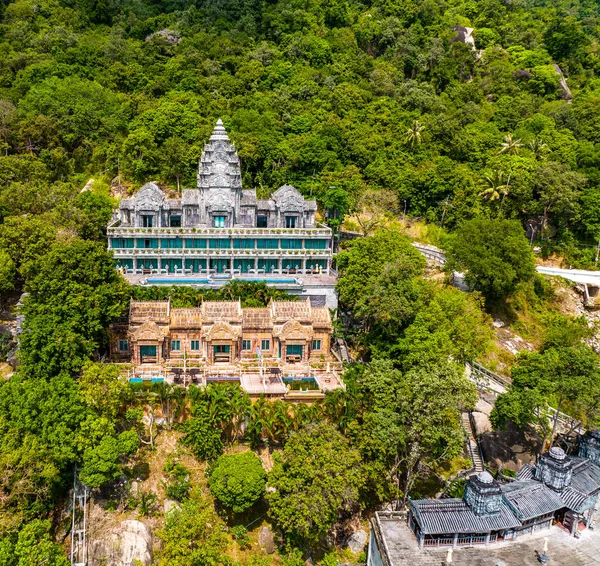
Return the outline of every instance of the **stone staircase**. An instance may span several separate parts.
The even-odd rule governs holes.
[[[461,418],[463,426],[467,434],[467,439],[469,446],[469,451],[474,468],[476,472],[484,471],[484,466],[478,443],[475,438],[469,413],[467,412],[463,412]]]

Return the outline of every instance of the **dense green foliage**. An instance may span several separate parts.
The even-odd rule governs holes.
[[[242,513],[251,507],[265,494],[266,474],[262,466],[261,460],[252,452],[242,452],[240,453],[220,456],[210,471],[209,487],[212,494],[222,505],[236,513]]]
[[[598,55],[598,15],[594,5],[578,0],[567,9],[561,2],[504,4],[498,0],[434,2],[355,0],[339,2],[284,0],[273,2],[124,2],[78,4],[47,0],[35,8],[26,0],[3,3],[2,41],[5,64],[0,72],[0,140],[1,146],[0,215],[9,218],[32,212],[87,239],[100,235],[108,209],[106,196],[78,194],[89,178],[117,179],[114,184],[140,183],[153,178],[176,187],[194,184],[195,165],[216,118],[221,115],[240,151],[245,184],[266,194],[286,181],[315,196],[327,208],[337,210],[332,225],[348,212],[364,232],[379,210],[403,210],[452,228],[475,216],[516,218],[545,242],[570,247],[573,259],[590,263],[600,224],[597,184],[600,180]],[[474,27],[475,49],[457,40],[456,24]],[[567,76],[572,96],[560,88],[555,62]]]
[[[180,285],[170,286],[141,286],[131,287],[130,291],[133,298],[137,300],[164,300],[169,298],[173,307],[177,308],[184,307],[195,307],[200,305],[203,300],[240,300],[243,308],[250,307],[266,307],[271,300],[298,300],[295,296],[289,295],[285,292],[269,286],[263,282],[255,282],[232,280],[218,289],[210,289],[194,288]]]
[[[487,220],[479,218],[468,221],[458,229],[454,237],[450,238],[447,248],[449,261],[447,267],[450,272],[456,270],[465,273],[465,281],[469,287],[481,292],[489,304],[504,299],[511,294],[519,283],[532,280],[535,270],[533,255],[522,228],[518,222],[506,220]]]
[[[274,467],[269,476],[268,486],[273,489],[267,496],[269,503],[269,513],[275,522],[290,537],[316,540],[330,529],[341,514],[351,512],[359,500],[359,491],[362,481],[360,470],[361,459],[357,450],[351,448],[347,440],[331,425],[321,424],[312,426],[291,435],[281,454],[276,454]]]
[[[229,560],[224,553],[227,543],[227,538],[223,531],[221,522],[207,499],[202,496],[198,491],[193,491],[191,496],[182,503],[179,509],[174,509],[167,515],[165,528],[156,532],[162,543],[157,562],[158,566],[215,566],[229,564]]]
[[[68,0],[17,0],[1,4],[0,140],[0,293],[27,290],[18,374],[0,386],[0,560],[11,566],[62,562],[45,518],[71,483],[74,461],[91,486],[111,485],[140,443],[152,446],[154,432],[141,421],[160,405],[168,427],[183,406],[183,395],[165,386],[146,391],[123,386],[108,367],[92,363],[106,353],[108,323],[125,312],[130,290],[116,274],[103,237],[117,194],[125,195],[151,178],[175,188],[194,185],[197,160],[217,117],[222,117],[240,153],[244,184],[264,197],[286,181],[318,201],[335,229],[345,215],[348,225],[368,235],[386,216],[403,211],[457,232],[451,252],[486,299],[503,298],[532,273],[526,240],[532,236],[546,252],[562,247],[571,262],[592,265],[600,224],[600,97],[597,6],[578,0],[570,4],[486,1],[281,0],[269,2],[72,2]],[[417,480],[460,452],[459,410],[473,406],[473,389],[464,377],[461,363],[484,353],[492,333],[478,293],[464,294],[423,279],[424,261],[403,237],[385,232],[354,243],[339,257],[341,306],[350,336],[369,365],[358,364],[347,371],[348,389],[328,394],[322,403],[309,406],[259,400],[252,405],[240,389],[217,386],[191,392],[191,416],[184,425],[185,443],[198,458],[214,460],[244,433],[254,446],[284,447],[268,481],[274,486],[272,517],[288,536],[314,541],[345,512],[407,495]],[[596,423],[597,359],[580,343],[564,339],[580,335],[572,329],[549,336],[541,352],[523,355],[514,371],[514,388],[498,400],[495,424],[534,422],[551,402]],[[221,524],[205,500],[190,490],[184,472],[173,469],[169,483],[183,508],[168,517],[159,564],[220,564],[227,561]],[[172,298],[174,306],[197,305],[200,299],[240,298],[245,306],[265,305],[277,293],[239,283],[210,294],[184,289],[135,289],[136,298]],[[474,26],[476,50],[456,40],[455,24]],[[570,104],[552,63],[566,74],[573,99]]]
[[[590,335],[590,330],[582,320],[570,321],[564,317],[559,317],[549,327],[543,344],[539,352],[524,352],[519,355],[518,364],[512,368],[511,376],[513,380],[509,391],[498,397],[491,415],[492,422],[496,428],[504,428],[510,422],[518,428],[524,428],[531,424],[537,429],[543,441],[547,439],[552,441],[555,435],[558,415],[549,413],[548,408],[552,407],[580,419],[590,428],[596,428],[600,422],[600,412],[598,408],[600,397],[600,357],[588,346],[581,339]]]
[[[352,241],[346,249],[338,255],[339,278],[337,286],[340,308],[346,322],[347,333],[367,355],[378,357],[391,357],[406,368],[416,364],[450,356],[457,360],[467,361],[476,358],[486,350],[492,335],[489,318],[484,312],[478,295],[464,293],[454,288],[442,288],[436,283],[423,277],[424,259],[407,238],[393,231],[379,231],[375,235]]]

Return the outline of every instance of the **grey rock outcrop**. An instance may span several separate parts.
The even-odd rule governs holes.
[[[263,526],[260,530],[259,535],[259,544],[266,554],[273,554],[275,549],[274,538],[271,528],[267,526]]]
[[[353,553],[357,554],[363,551],[367,541],[367,532],[361,529],[355,532],[348,538],[347,542],[347,546]]]
[[[474,412],[482,413],[488,416],[490,415],[493,408],[492,404],[482,399],[479,399],[476,404],[474,410]]]
[[[567,84],[563,73],[561,69],[557,64],[553,63],[553,66],[557,75],[560,77],[559,84],[559,88],[561,91],[562,95],[561,97],[565,100],[570,102],[573,98],[572,94]]]
[[[97,540],[91,540],[89,544],[89,566],[135,566],[138,562],[145,566],[149,566],[153,563],[152,536],[150,528],[139,520],[126,520],[112,530],[105,538]]]
[[[486,414],[478,412],[473,412],[472,416],[474,427],[475,435],[478,437],[492,430],[492,426],[489,418]]]

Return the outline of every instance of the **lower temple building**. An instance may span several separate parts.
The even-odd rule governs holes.
[[[275,358],[290,363],[321,359],[330,360],[331,319],[328,307],[312,307],[309,301],[272,301],[267,308],[242,308],[240,301],[205,301],[199,308],[173,308],[169,301],[137,301],[131,300],[127,323],[113,326],[111,353],[116,359],[137,365],[146,363],[155,364],[170,360],[205,360],[211,364],[227,364],[246,359],[256,359],[258,352],[262,357]]]
[[[175,380],[184,371],[194,378],[193,382],[219,381],[238,381],[251,393],[281,395],[293,390],[316,395],[330,389],[343,386],[340,375],[341,366],[331,354],[332,323],[329,308],[312,306],[310,301],[272,301],[266,308],[242,308],[240,301],[204,301],[198,308],[174,308],[169,301],[139,301],[131,300],[128,317],[111,326],[111,356],[113,361],[132,365],[132,379],[144,376],[157,380]]]
[[[467,480],[463,498],[409,500],[407,515],[378,513],[373,520],[368,565],[394,565],[394,560],[389,554],[398,543],[395,538],[400,538],[398,521],[404,519],[416,537],[419,547],[462,546],[484,545],[501,541],[511,541],[528,534],[548,529],[555,523],[574,536],[590,526],[600,490],[600,431],[594,431],[587,434],[581,439],[578,457],[569,457],[560,447],[553,447],[541,457],[535,466],[525,465],[518,472],[515,481],[500,485],[487,470],[474,475]]]

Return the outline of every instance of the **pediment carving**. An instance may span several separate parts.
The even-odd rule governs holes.
[[[313,330],[311,326],[302,326],[296,319],[285,323],[281,328],[279,332],[280,338],[285,341],[294,340],[312,340]]]
[[[275,192],[272,197],[281,211],[291,211],[302,212],[304,209],[305,198],[295,188],[289,185],[284,185]]]
[[[166,328],[162,329],[153,321],[145,321],[138,327],[132,330],[131,334],[134,341],[151,341],[155,340],[160,341],[164,340],[167,330]]]
[[[237,340],[240,335],[240,329],[236,328],[229,324],[225,322],[216,322],[207,334],[207,340],[211,341],[220,340]]]
[[[163,206],[165,199],[165,195],[157,185],[153,183],[146,183],[134,197],[134,205],[136,210],[151,210],[158,211]]]
[[[234,205],[232,194],[228,192],[214,191],[210,191],[207,201],[207,206],[209,211],[228,211],[232,209]]]

